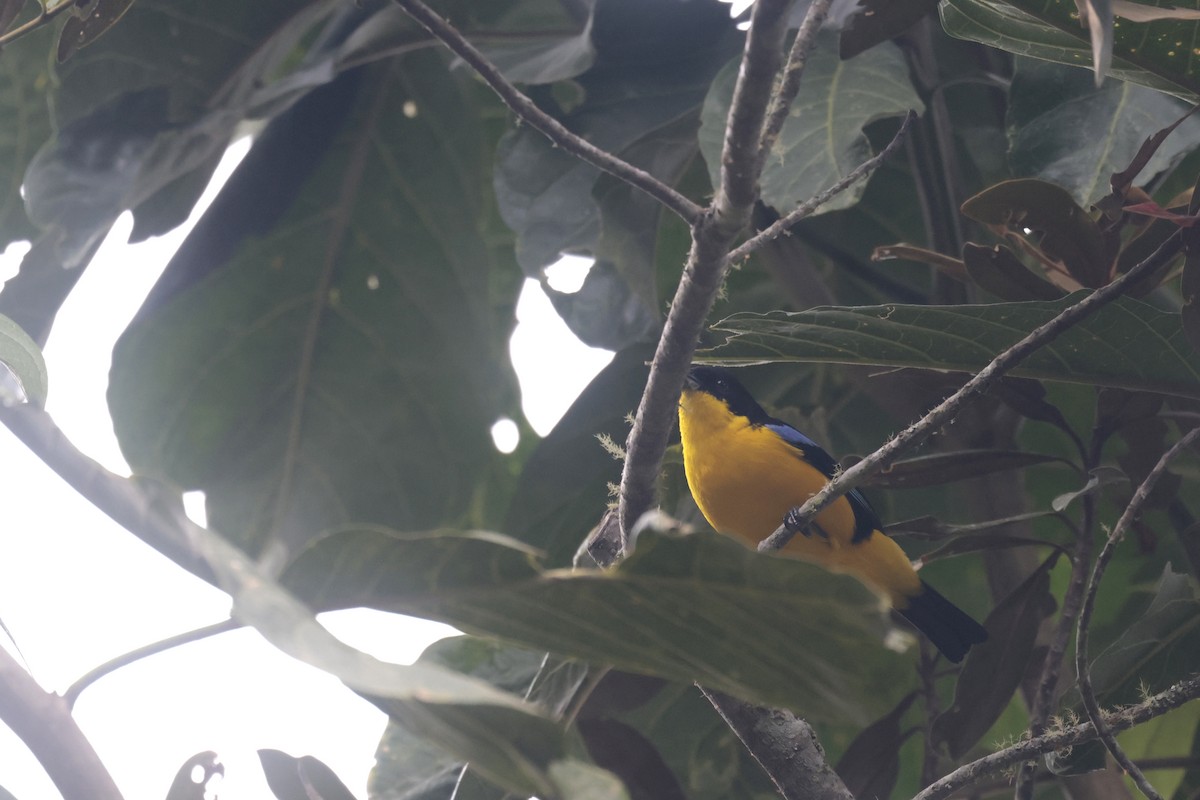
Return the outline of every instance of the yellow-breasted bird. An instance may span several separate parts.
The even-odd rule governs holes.
[[[692,366],[678,408],[686,476],[692,495],[709,523],[719,532],[736,536],[755,546],[778,528],[792,508],[802,505],[837,473],[838,463],[810,438],[784,422],[770,417],[728,370],[709,366]],[[811,533],[795,535],[782,552],[808,560],[832,571],[848,573],[888,596],[894,608],[918,629],[951,661],[960,662],[970,647],[987,639],[986,629],[919,578],[902,549],[883,532],[881,521],[860,491],[854,489],[822,510],[814,520]]]

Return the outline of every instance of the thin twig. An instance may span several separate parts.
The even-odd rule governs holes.
[[[142,659],[179,646],[243,627],[244,623],[233,618],[229,618],[213,624],[172,636],[125,653],[98,666],[77,679],[61,696],[70,710],[84,689],[109,673]]]
[[[915,796],[912,800],[941,800],[987,775],[1035,758],[1046,753],[1066,749],[1097,738],[1095,726],[1089,721],[1084,723],[1025,740],[962,766],[927,787]],[[1105,721],[1112,732],[1119,732],[1143,723],[1171,711],[1200,696],[1200,675],[1193,675],[1139,704],[1105,714]]]
[[[751,176],[770,93],[749,90],[750,76],[771,86],[783,56],[781,52],[790,0],[760,0],[755,5],[727,125],[722,162],[722,180],[712,204],[693,228],[692,245],[661,335],[627,445],[620,490],[619,522],[622,535],[627,537],[639,517],[652,506],[655,482],[674,422],[679,393],[706,318],[728,271],[728,248],[748,223],[757,191],[757,175]]]
[[[63,699],[44,690],[4,649],[0,647],[0,718],[21,740],[38,760],[65,800],[121,800],[121,793],[89,742],[78,727]]]
[[[1161,796],[1119,745],[1103,718],[1091,681],[1088,663],[1089,626],[1100,581],[1119,541],[1140,512],[1154,486],[1172,460],[1200,436],[1200,427],[1188,432],[1165,453],[1138,487],[1098,555],[1092,572],[1079,616],[1076,638],[1076,666],[1078,686],[1087,715],[1095,726],[1101,739],[1118,764],[1125,770],[1145,796],[1151,800],[1161,800]]]
[[[736,248],[729,253],[728,258],[731,263],[739,261],[771,240],[787,232],[788,229],[879,167],[900,145],[916,117],[915,113],[910,111],[890,143],[878,154],[859,165],[836,183],[801,204],[794,210]]]
[[[993,383],[1031,354],[1122,294],[1126,288],[1174,257],[1182,246],[1181,234],[1177,232],[1166,239],[1151,255],[1113,282],[1093,292],[1029,334],[997,356],[957,391],[914,424],[864,459],[838,475],[798,509],[794,517],[800,527],[806,525],[824,507],[871,476],[882,470],[904,451],[921,443],[956,415],[968,399],[985,391]],[[781,549],[795,533],[782,525],[759,544],[759,550],[768,551]]]
[[[719,693],[697,686],[767,773],[784,800],[853,800],[853,796],[836,772],[828,765],[822,748],[811,726],[805,721],[784,710],[775,710],[751,705]]]
[[[1083,521],[1071,559],[1071,575],[1053,638],[1044,658],[1040,679],[1034,695],[1029,732],[1031,737],[1039,736],[1045,732],[1052,711],[1062,663],[1079,613],[1086,584],[1092,548],[1092,531],[1095,503],[1094,496],[1085,496],[1084,501]],[[1016,800],[1031,800],[1036,781],[1036,761],[1022,764],[1017,776],[1015,795]]]
[[[402,9],[474,69],[501,99],[520,119],[545,135],[558,147],[634,186],[659,201],[690,225],[695,224],[703,212],[701,207],[650,174],[583,139],[536,106],[534,102],[508,81],[496,67],[457,30],[420,0],[394,0]]]
[[[770,105],[760,143],[759,162],[761,171],[767,160],[789,115],[792,104],[799,92],[801,79],[818,32],[828,15],[832,0],[813,0],[807,11],[794,40],[783,73],[781,83]]]

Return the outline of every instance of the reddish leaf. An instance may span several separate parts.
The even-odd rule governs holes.
[[[1001,245],[989,247],[968,243],[963,246],[962,256],[968,275],[980,287],[1006,301],[1043,300],[1054,300],[1064,296],[1065,292],[1037,275],[1024,265],[1008,247]]]
[[[866,798],[891,796],[899,773],[899,749],[913,730],[901,731],[900,720],[915,699],[917,694],[909,694],[889,713],[861,731],[849,745],[836,765],[835,770],[849,789],[852,796]]]
[[[1130,213],[1167,220],[1181,227],[1192,227],[1200,218],[1194,216],[1179,214],[1163,208],[1153,201],[1148,201],[1140,203],[1124,206],[1123,210]]]

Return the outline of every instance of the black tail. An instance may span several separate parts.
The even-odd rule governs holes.
[[[909,600],[908,607],[898,612],[928,637],[941,653],[952,662],[959,663],[972,645],[984,642],[987,638],[987,632],[981,625],[922,580],[922,592]]]

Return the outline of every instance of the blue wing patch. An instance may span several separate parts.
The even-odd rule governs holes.
[[[828,478],[833,478],[839,469],[838,462],[812,439],[793,427],[781,421],[773,419],[764,426],[802,452],[804,459]],[[855,530],[851,543],[866,541],[876,529],[882,531],[882,524],[877,515],[861,491],[856,488],[849,491],[845,496],[852,508],[855,518]]]

